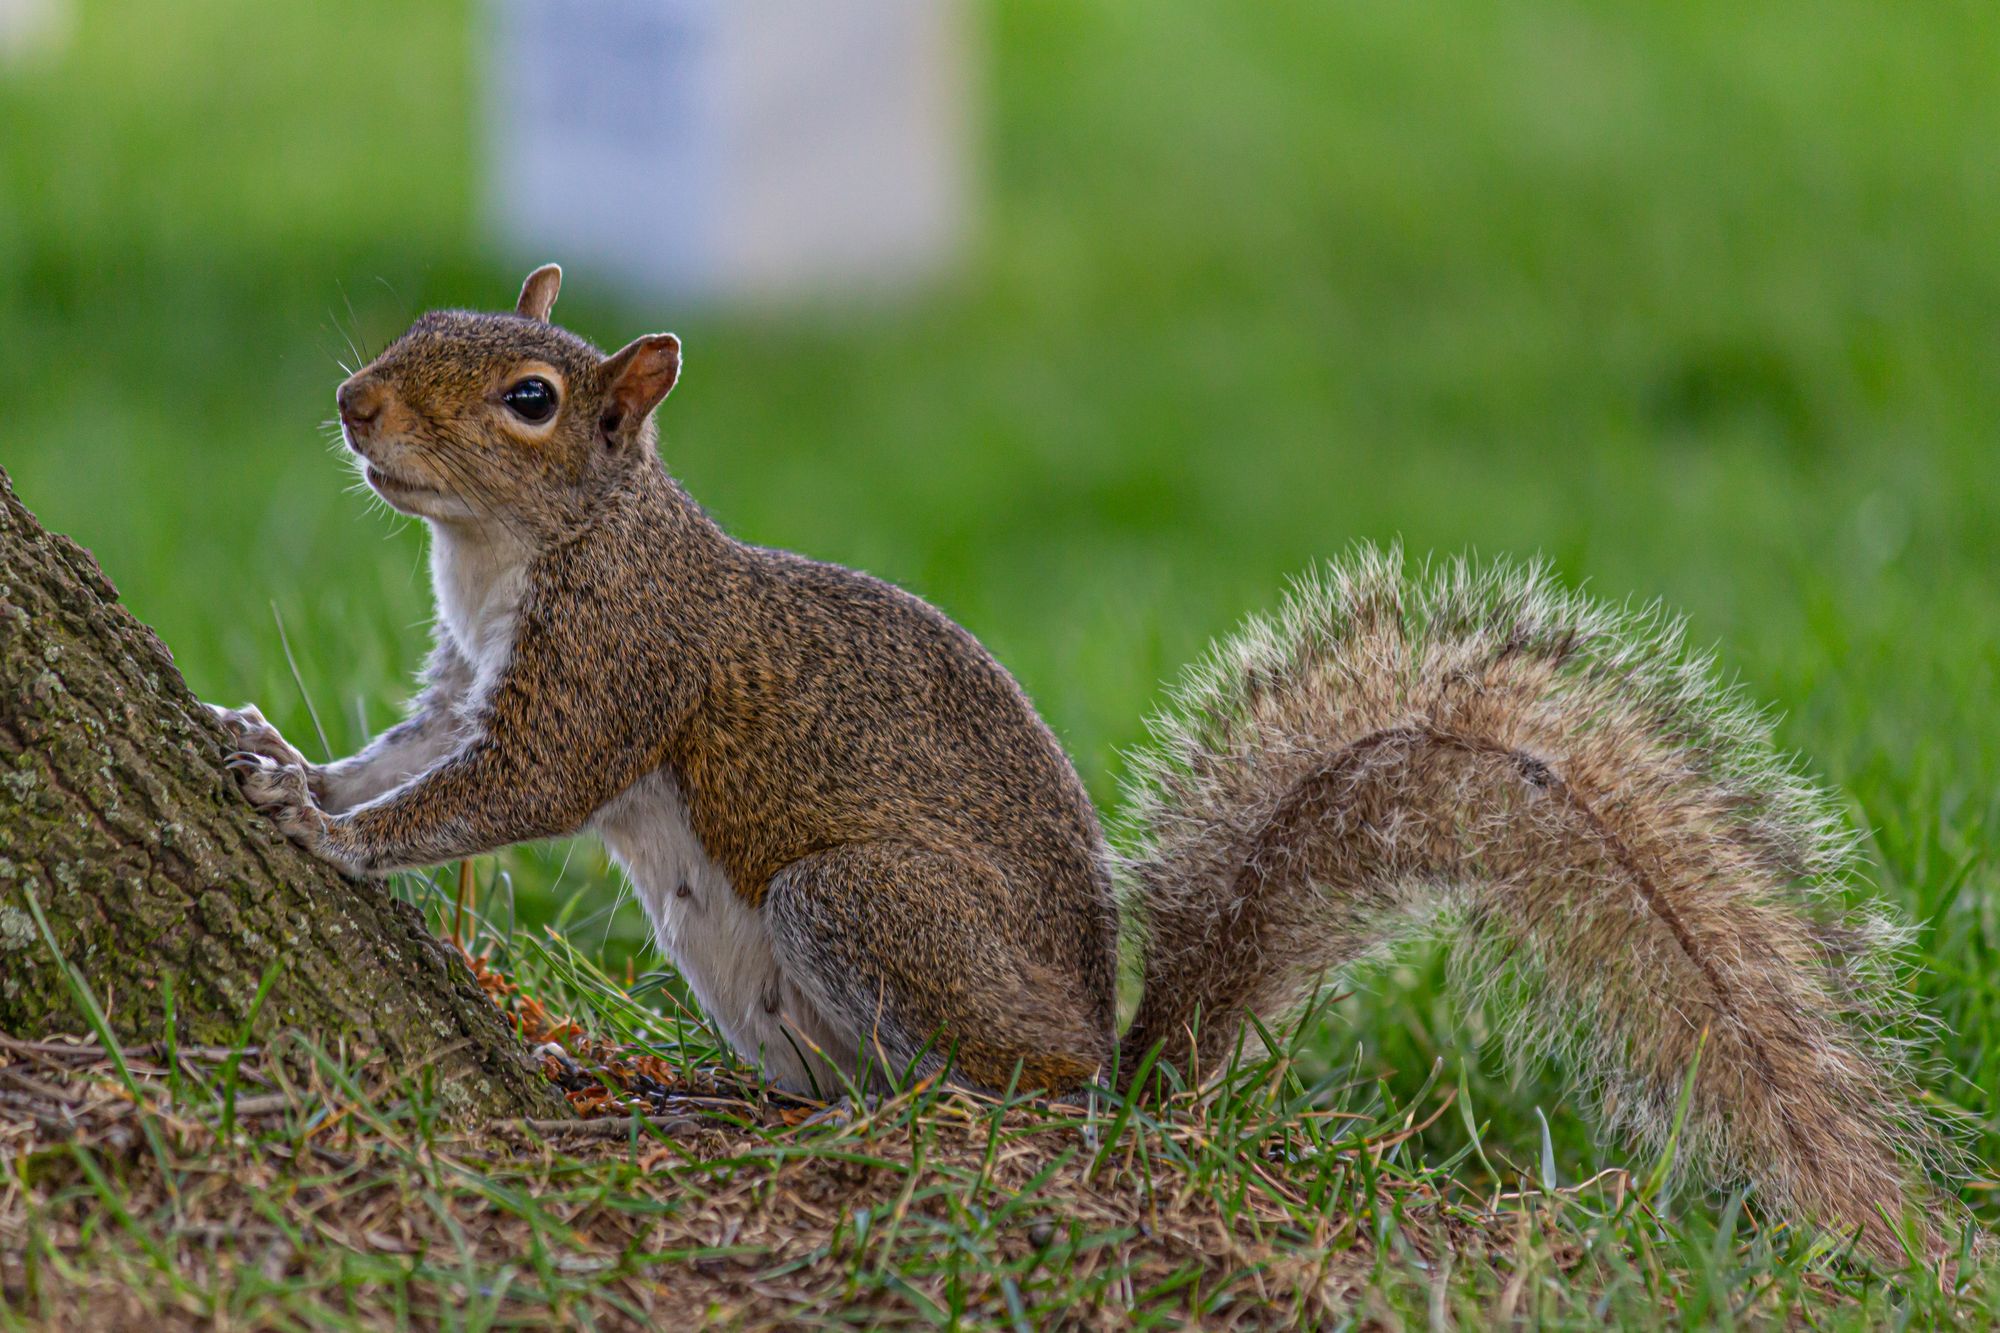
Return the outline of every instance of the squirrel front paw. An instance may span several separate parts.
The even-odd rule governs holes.
[[[306,770],[299,764],[278,762],[267,755],[247,750],[239,750],[230,754],[224,764],[233,772],[246,799],[279,826],[288,838],[316,854],[324,854],[329,818],[315,803]]]
[[[351,839],[342,836],[334,818],[318,806],[306,768],[278,762],[265,755],[248,751],[235,751],[226,760],[248,802],[276,824],[293,843],[351,876],[366,876],[373,872],[373,861],[350,846]]]
[[[319,767],[311,763],[268,722],[254,704],[246,704],[238,710],[212,704],[203,704],[225,731],[234,750],[264,757],[281,766],[296,768],[302,772],[314,804],[323,803],[325,795]]]
[[[293,766],[310,773],[313,765],[268,722],[254,704],[247,704],[238,710],[212,704],[203,704],[222,727],[236,750],[264,756],[279,764]]]

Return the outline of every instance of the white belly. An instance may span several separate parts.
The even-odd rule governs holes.
[[[843,1086],[824,1061],[828,1057],[851,1073],[856,1063],[857,1035],[827,1022],[778,966],[762,914],[736,893],[723,871],[711,860],[690,826],[685,803],[673,775],[663,770],[645,777],[598,812],[594,822],[610,853],[634,885],[662,950],[670,957],[709,1018],[739,1055],[758,1064],[771,1081],[792,1091],[837,1097]]]

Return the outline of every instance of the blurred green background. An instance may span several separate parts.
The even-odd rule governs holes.
[[[604,346],[665,326],[685,339],[688,369],[661,417],[667,463],[736,534],[860,566],[914,588],[972,628],[1027,684],[1105,804],[1164,680],[1296,572],[1364,537],[1421,552],[1541,553],[1609,599],[1660,597],[1685,612],[1870,830],[1880,887],[1923,921],[1921,990],[1953,1026],[1938,1091],[1981,1116],[1990,1163],[2000,1070],[2000,749],[1995,737],[2000,536],[2000,10],[1974,3],[1115,4],[1020,0],[983,9],[983,222],[963,273],[916,304],[776,315],[633,307],[572,265],[558,317]],[[373,352],[429,305],[507,306],[522,274],[482,243],[477,214],[473,16],[463,4],[82,3],[66,44],[0,65],[0,462],[44,521],[87,544],[205,698],[257,701],[296,739],[313,731],[280,643],[279,617],[336,750],[391,720],[424,647],[428,600],[420,531],[355,496],[321,432],[350,342]],[[1436,996],[1437,960],[1421,959],[1343,1007],[1342,1041],[1413,1089],[1437,1055],[1480,1060],[1474,1099],[1523,1160],[1553,1084],[1509,1073]],[[554,919],[621,968],[645,935],[593,842],[505,857],[519,921]],[[1591,1158],[1566,1115],[1558,1124],[1566,1159]]]

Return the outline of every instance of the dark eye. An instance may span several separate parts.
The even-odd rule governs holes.
[[[511,411],[523,420],[532,424],[544,423],[554,415],[558,405],[557,391],[547,380],[537,376],[529,376],[508,387],[501,399]]]

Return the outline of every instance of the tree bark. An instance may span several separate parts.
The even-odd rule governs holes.
[[[567,1106],[456,954],[429,932],[418,911],[376,882],[355,882],[301,852],[245,803],[222,764],[226,739],[189,690],[157,636],[128,612],[88,552],[37,523],[0,470],[0,1031],[23,1037],[89,1029],[55,951],[80,972],[121,1040],[146,1042],[163,1036],[165,983],[172,978],[177,1035],[191,1044],[235,1042],[273,959],[282,963],[251,1031],[260,1042],[296,1029],[328,1048],[342,1038],[400,1072],[432,1067],[452,1118],[564,1114]],[[46,941],[31,906],[45,915],[56,951]]]

